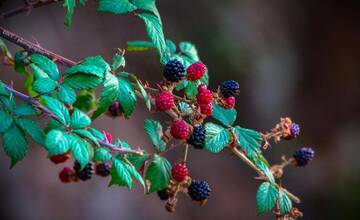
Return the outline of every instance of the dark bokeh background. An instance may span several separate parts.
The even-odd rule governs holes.
[[[200,56],[209,68],[211,79],[210,87],[215,88],[224,79],[235,79],[241,83],[241,95],[237,103],[239,114],[238,123],[243,126],[265,131],[272,127],[281,116],[290,116],[301,125],[302,135],[296,140],[277,145],[264,154],[275,164],[282,154],[291,155],[299,146],[312,146],[316,151],[316,158],[311,165],[305,168],[288,168],[283,182],[288,189],[301,197],[304,202],[298,207],[305,212],[305,219],[356,219],[360,202],[360,148],[359,144],[360,132],[360,3],[356,1],[346,1],[230,0],[216,1],[202,0],[158,1],[158,6],[162,15],[166,37],[177,42],[187,40],[197,45]],[[9,161],[4,153],[0,153],[0,219],[48,220],[99,219],[232,219],[270,219],[271,215],[256,217],[255,193],[259,183],[252,179],[255,173],[226,151],[216,156],[206,152],[191,151],[189,164],[192,176],[209,181],[214,191],[207,206],[200,208],[183,196],[180,200],[175,214],[167,213],[156,195],[144,196],[139,186],[132,192],[119,187],[106,188],[108,180],[96,177],[91,181],[79,184],[61,184],[57,177],[60,166],[55,166],[47,160],[45,151],[33,145],[26,159],[9,171]],[[130,15],[97,14],[94,1],[89,1],[86,7],[77,7],[71,28],[65,28],[63,22],[65,13],[58,3],[33,10],[29,16],[23,14],[4,20],[0,20],[1,25],[28,39],[39,42],[42,46],[71,59],[78,60],[91,55],[101,55],[110,60],[116,48],[125,48],[127,40],[147,39],[144,26],[140,20]],[[102,118],[95,123],[98,128],[110,130],[114,135],[127,140],[130,144],[148,147],[150,143],[142,132],[142,121],[149,115],[140,104],[132,120]],[[154,52],[135,53],[127,52],[127,71],[134,72],[144,79],[154,82],[161,79],[161,67]],[[17,88],[21,90],[21,75],[6,67],[0,66],[1,80],[8,81],[13,80]],[[20,0],[4,1],[0,13],[23,4]],[[180,158],[181,148],[169,155],[173,163]],[[19,49],[10,45],[12,51]]]

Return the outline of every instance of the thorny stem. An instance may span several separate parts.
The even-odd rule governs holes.
[[[269,181],[262,171],[258,168],[255,165],[244,153],[239,150],[234,146],[233,146],[230,148],[232,152],[242,160],[250,167],[257,172],[260,176],[264,176],[265,177],[267,181]],[[301,202],[299,198],[284,188],[283,188],[278,185],[277,186],[279,189],[280,187],[282,191],[289,196],[289,198],[295,202],[295,203],[299,203]]]
[[[38,0],[33,2],[28,0],[25,0],[26,5],[18,7],[8,11],[0,14],[0,19],[5,19],[16,15],[24,12],[28,13],[32,10],[31,9],[47,5],[54,3],[57,3],[62,1],[64,0],[50,0],[44,1]]]

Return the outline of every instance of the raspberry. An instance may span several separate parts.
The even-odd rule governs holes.
[[[76,161],[75,160],[74,169],[76,173],[76,176],[83,181],[85,181],[89,179],[91,179],[92,173],[93,175],[93,169],[92,164],[90,161],[81,171],[81,165]]]
[[[53,163],[58,164],[66,162],[70,157],[71,156],[67,153],[64,154],[56,155],[50,157],[50,159]]]
[[[299,149],[294,153],[293,158],[295,159],[296,165],[301,167],[307,165],[314,157],[314,151],[313,149],[304,147]]]
[[[290,133],[291,137],[296,138],[300,133],[300,126],[298,124],[294,123],[292,123],[290,129]]]
[[[226,109],[230,109],[235,107],[235,98],[234,96],[230,96],[230,97],[224,99],[224,108]]]
[[[169,189],[167,188],[165,188],[165,189],[157,191],[157,193],[160,199],[164,201],[169,199],[170,197]]]
[[[108,143],[113,143],[113,139],[111,134],[110,133],[110,132],[103,130],[102,133],[103,133],[105,137],[105,141]]]
[[[211,190],[209,185],[208,182],[204,181],[196,180],[192,180],[192,181],[188,189],[188,193],[192,200],[198,201],[202,201],[208,198],[210,194]]]
[[[187,141],[187,143],[193,145],[195,149],[202,149],[204,148],[205,136],[205,128],[201,125],[195,125],[193,129],[192,135],[191,136]]]
[[[95,169],[95,173],[100,176],[105,177],[109,175],[110,173],[110,165],[107,163],[98,163],[100,164],[96,164]]]
[[[188,175],[188,169],[185,163],[180,162],[180,163],[175,164],[172,168],[172,171],[171,169],[173,179],[177,181],[178,182],[183,182],[186,178]]]
[[[236,81],[232,80],[227,80],[222,83],[220,87],[220,90],[222,94],[225,98],[229,98],[229,97],[237,95],[239,92],[239,85]]]
[[[203,114],[207,116],[210,116],[211,115],[213,110],[212,105],[212,103],[207,103],[209,104],[202,104],[198,107],[200,107],[201,114]]]
[[[108,116],[115,117],[120,116],[123,112],[123,110],[121,106],[118,101],[116,101],[112,103],[109,107],[107,113]]]
[[[187,68],[187,79],[191,81],[195,81],[201,79],[204,75],[206,71],[206,66],[201,62],[196,62],[192,64]]]
[[[174,106],[174,99],[173,95],[169,92],[161,92],[156,95],[155,100],[156,109],[163,112],[172,109]]]
[[[61,182],[66,183],[70,183],[72,179],[72,178],[75,174],[75,171],[70,167],[64,167],[62,171],[59,174],[59,180],[60,178]]]
[[[175,122],[174,122],[171,127],[170,130],[171,135],[175,138],[180,140],[187,139],[189,135],[189,128],[188,124],[184,121],[183,120],[179,120]]]
[[[212,102],[213,98],[212,92],[210,90],[206,89],[204,85],[202,84],[201,83],[198,87],[198,91],[199,91],[197,95],[196,96],[197,103],[200,105],[203,104],[207,104]]]
[[[175,59],[167,62],[164,68],[163,75],[166,79],[167,80],[171,82],[178,82],[181,80],[182,80],[185,75],[185,69],[182,63],[179,61]]]

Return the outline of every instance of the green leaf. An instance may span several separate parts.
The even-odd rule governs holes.
[[[177,84],[175,88],[177,92],[178,91],[185,89],[189,83],[190,82],[186,79],[183,80]]]
[[[213,123],[206,123],[205,125],[206,135],[205,144],[205,148],[209,151],[213,153],[217,153],[221,151],[228,143],[230,140],[230,132],[226,129],[220,126]]]
[[[246,129],[239,126],[235,126],[235,133],[236,133],[238,137],[237,138],[238,143],[243,150],[248,154],[249,151],[259,152],[263,140],[259,132],[250,129]]]
[[[85,58],[84,62],[81,63],[75,66],[68,68],[64,73],[65,75],[69,75],[77,73],[80,73],[92,75],[102,78],[104,75],[106,71],[110,70],[109,66],[104,59],[100,56],[95,56],[93,57],[89,57]]]
[[[154,45],[152,42],[146,41],[128,41],[127,44],[128,45],[127,50],[130,51],[145,51],[156,47]]]
[[[189,104],[188,104],[184,102],[179,102],[179,110],[184,114],[191,114],[193,111]]]
[[[132,0],[132,3],[139,9],[140,9],[152,12],[153,13],[158,17],[160,18],[160,15],[157,9],[155,4],[155,0]]]
[[[136,94],[132,85],[127,79],[122,78],[118,78],[119,82],[119,90],[118,99],[119,103],[123,109],[124,111],[125,118],[129,118],[133,111],[134,111],[136,104]]]
[[[43,145],[45,140],[45,134],[43,130],[41,128],[38,122],[35,121],[31,119],[23,118],[17,118],[16,121],[17,125],[31,137],[35,142],[41,145]]]
[[[84,113],[80,110],[76,108],[75,108],[71,116],[71,128],[75,129],[84,128],[90,125],[91,123],[91,119]]]
[[[186,97],[187,95],[187,98],[191,100],[195,98],[195,97],[198,92],[198,85],[201,83],[198,81],[188,81],[187,86],[185,88],[185,92],[184,90]]]
[[[28,150],[28,143],[20,129],[15,125],[13,125],[3,133],[3,145],[5,153],[11,158],[11,167],[13,167],[16,163],[24,158]]]
[[[0,111],[0,122],[1,120],[0,127],[0,133],[4,132],[12,125],[13,121],[13,120],[12,116],[8,114],[5,111],[1,110]]]
[[[148,94],[139,81],[136,78],[136,82],[135,87],[141,94],[143,98],[143,100],[146,106],[149,111],[151,110],[151,101],[148,95]]]
[[[115,71],[119,68],[122,67],[124,68],[126,63],[124,56],[124,52],[122,51],[117,52],[113,57],[112,60],[111,68],[114,72]]]
[[[55,81],[59,80],[59,71],[55,62],[54,62],[45,56],[44,56],[40,54],[34,54],[30,56],[30,60],[33,64],[34,63],[44,71],[49,77]]]
[[[38,95],[39,94],[34,91],[32,86],[34,81],[34,74],[28,73],[26,73],[26,79],[25,79],[23,84],[26,89],[28,93],[28,95],[33,97]]]
[[[100,0],[99,2],[98,11],[103,12],[107,12],[117,14],[121,14],[130,12],[136,10],[137,8],[127,0]]]
[[[142,19],[145,23],[147,33],[152,42],[157,49],[160,55],[161,60],[165,58],[166,52],[166,45],[163,32],[162,25],[160,18],[154,15],[146,13],[142,13],[137,16]]]
[[[53,129],[46,135],[45,144],[45,148],[47,149],[49,156],[57,155],[66,153],[70,148],[70,142],[69,135],[63,131]]]
[[[281,215],[285,215],[289,213],[291,213],[290,212],[292,208],[292,203],[290,199],[285,193],[284,191],[280,189],[279,192],[279,200],[278,200],[280,212]]]
[[[106,75],[103,90],[102,88],[99,104],[97,109],[92,116],[93,121],[95,119],[108,109],[108,108],[116,99],[119,95],[120,90],[119,81],[114,75],[107,71]]]
[[[104,79],[93,75],[81,74],[74,74],[65,78],[63,82],[63,85],[67,85],[73,88],[74,89],[92,89],[96,88],[100,85],[103,80]]]
[[[148,119],[144,121],[144,129],[146,133],[152,142],[154,146],[154,148],[158,151],[164,151],[166,147],[166,145],[162,138],[163,136],[163,130],[161,124],[157,121],[149,119]]]
[[[57,117],[60,122],[66,125],[68,125],[70,122],[70,116],[68,110],[63,103],[51,97],[47,96],[42,96],[42,98],[45,102],[46,103],[46,107],[51,110],[56,117]]]
[[[258,190],[256,195],[257,205],[257,214],[259,215],[265,213],[263,212],[271,211],[274,207],[276,203],[278,196],[278,192],[277,187],[267,182],[265,182],[261,184]]]
[[[43,93],[42,94],[51,92],[52,91],[57,87],[57,82],[50,78],[42,78],[35,80],[33,84],[33,90],[39,93]]]
[[[89,128],[89,130],[97,139],[104,140],[105,137],[103,133],[98,130],[94,128]]]
[[[70,140],[70,148],[74,157],[78,163],[82,166],[80,167],[83,168],[89,163],[90,157],[87,142],[75,135],[68,135],[68,139]]]
[[[68,85],[64,84],[66,85],[61,85],[59,91],[59,99],[65,103],[72,105],[76,100],[76,94],[75,90]]]
[[[64,129],[64,125],[57,121],[53,119],[50,119],[44,130],[44,131],[46,134],[50,132],[50,131],[54,129],[58,130],[62,130]]]
[[[33,71],[35,77],[33,78],[38,79],[45,78],[49,78],[49,77],[45,71],[35,64],[33,63],[31,64],[30,65],[30,66]]]
[[[134,167],[138,170],[143,163],[148,157],[149,156],[147,152],[143,152],[145,153],[142,155],[133,154],[129,154],[128,153],[127,158]]]
[[[95,145],[100,146],[98,142],[98,141],[95,136],[90,133],[89,131],[82,129],[76,129],[78,130],[74,130],[74,133],[78,134],[80,136],[89,140],[95,144]]]
[[[200,79],[201,83],[205,84],[207,87],[209,84],[209,77],[208,70],[206,67],[206,71],[203,77]]]
[[[11,92],[10,95],[8,97],[2,96],[0,96],[0,107],[1,105],[3,109],[7,109],[11,112],[13,112],[16,106],[16,105],[13,94]]]
[[[150,186],[149,193],[155,192],[159,190],[161,190],[167,187],[170,181],[171,177],[171,166],[167,159],[163,157],[159,156],[155,154],[153,157],[152,161],[148,168],[146,172],[145,179],[150,182]]]
[[[16,72],[24,74],[28,72],[26,70],[25,67],[25,59],[27,58],[28,54],[28,52],[27,51],[19,50],[21,51],[17,51],[14,56],[15,70]]]
[[[6,88],[3,82],[0,80],[0,95],[8,96],[10,94],[8,90]],[[0,42],[1,43],[1,40]],[[1,47],[1,44],[0,45]]]
[[[265,164],[261,159],[260,161],[257,157],[255,160],[255,164],[265,175],[271,183],[275,183],[275,180],[271,170],[270,169],[267,164]]]
[[[199,59],[196,47],[191,43],[189,42],[180,42],[179,45],[180,51],[186,55],[186,56],[190,58],[194,61],[199,61]]]
[[[110,170],[111,175],[112,177],[111,181],[109,185],[114,185],[127,186],[130,190],[132,187],[132,179],[131,175],[128,170],[126,166],[127,165],[123,160],[119,160],[115,158],[112,158],[113,164],[113,165]]]
[[[87,0],[80,0],[80,4],[83,6],[85,6],[85,4]]]
[[[228,127],[232,125],[235,121],[236,120],[237,112],[234,108],[230,109],[226,109],[222,107],[217,105],[215,102],[212,103],[213,109],[212,117],[216,119],[222,123],[223,125]]]
[[[172,55],[174,55],[176,52],[176,48],[177,50],[175,43],[172,41],[168,39],[166,41],[167,51]]]
[[[101,163],[109,161],[112,157],[111,153],[110,153],[108,148],[99,148],[95,150],[94,156],[94,160],[96,161],[103,162]]]
[[[65,20],[65,25],[68,27],[70,27],[72,22],[72,18],[74,11],[74,10],[76,6],[76,0],[65,0],[64,4],[64,8],[65,6],[67,10],[67,14]]]
[[[16,106],[14,110],[14,114],[18,116],[26,116],[35,115],[37,112],[35,108],[30,105],[26,103],[21,103],[20,105]]]
[[[91,92],[89,92],[85,90],[79,93],[81,94],[77,97],[77,98],[74,104],[73,103],[73,107],[75,107],[85,112],[87,112],[91,110],[96,108],[96,100],[95,95]]]
[[[134,167],[132,167],[128,164],[126,164],[126,167],[128,171],[137,181],[138,182],[143,186],[144,190],[146,189],[144,180],[143,178]]]

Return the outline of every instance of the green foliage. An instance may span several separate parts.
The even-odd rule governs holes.
[[[103,12],[107,12],[117,14],[121,14],[130,12],[136,10],[137,8],[127,0],[99,0],[99,2],[98,11]]]
[[[89,130],[97,139],[104,140],[105,137],[103,133],[94,128],[89,128]]]
[[[27,72],[25,68],[25,61],[28,56],[28,52],[21,50],[19,51],[17,51],[14,56],[15,67],[15,71],[22,74],[26,74]]]
[[[58,95],[60,100],[70,105],[74,103],[76,100],[76,94],[75,90],[68,85],[64,84],[66,85],[61,85],[59,91]]]
[[[99,148],[95,150],[94,157],[93,159],[96,161],[103,162],[108,162],[112,157],[111,153],[110,153],[108,148]]]
[[[274,207],[276,203],[278,196],[279,195],[276,186],[267,182],[265,182],[261,184],[258,190],[256,195],[257,205],[257,214],[259,215],[265,213],[263,212],[271,211]]]
[[[213,123],[206,123],[205,125],[206,135],[205,144],[205,148],[209,151],[213,153],[217,153],[219,152],[229,143],[230,139],[230,132],[226,129],[220,126]]]
[[[4,83],[0,80],[0,95],[9,96],[9,92],[5,87]]]
[[[246,129],[239,126],[235,126],[235,132],[237,135],[237,141],[241,148],[248,154],[249,154],[252,152],[260,152],[260,148],[263,140],[259,132],[250,129]]]
[[[67,138],[69,142],[71,151],[74,157],[79,163],[81,166],[81,168],[83,168],[87,165],[90,160],[90,156],[88,147],[87,142],[82,139],[78,136],[77,135],[69,134],[67,137]]]
[[[148,183],[150,184],[149,193],[155,192],[162,189],[166,188],[170,181],[171,177],[171,166],[167,159],[163,157],[159,156],[155,154],[152,159],[152,161],[148,168],[146,172],[145,179],[150,182]]]
[[[40,68],[52,79],[56,81],[59,80],[59,71],[56,64],[51,60],[45,56],[44,56],[40,54],[34,54],[29,57],[30,61]]]
[[[30,105],[26,103],[21,103],[21,104],[16,106],[14,110],[14,114],[17,116],[26,116],[35,115],[37,112],[35,108]],[[2,121],[1,118],[0,120]]]
[[[90,92],[86,90],[82,90],[84,91],[81,91],[79,96],[77,97],[75,102],[74,102],[73,106],[85,112],[87,112],[91,110],[96,108],[96,98],[93,92]]]
[[[92,89],[96,88],[100,85],[103,80],[103,78],[97,76],[85,74],[74,74],[65,78],[62,85],[66,85],[69,86],[74,89],[81,89],[79,90],[88,89]]]
[[[127,163],[120,158],[119,159],[115,158],[112,158],[113,164],[113,165],[110,170],[111,175],[112,177],[111,181],[109,185],[114,185],[127,186],[130,190],[132,187],[132,178],[127,166],[129,166]]]
[[[76,129],[78,130],[74,130],[73,132],[80,136],[89,140],[95,144],[95,145],[100,146],[98,141],[94,135],[90,132],[86,130],[82,129]]]
[[[281,215],[283,215],[287,214],[291,211],[292,207],[292,203],[289,197],[285,194],[283,190],[280,189],[279,192],[279,201],[278,199],[279,207]]]
[[[253,161],[255,161],[255,165],[262,171],[271,183],[275,183],[275,180],[273,175],[272,172],[267,164],[262,160],[257,157],[254,159],[253,157]]]
[[[124,114],[125,118],[129,118],[135,109],[136,103],[136,94],[131,82],[124,78],[118,78],[119,82],[119,91],[117,101],[118,99],[119,103],[124,111]]]
[[[146,41],[128,41],[127,44],[128,45],[127,50],[130,51],[145,51],[156,47],[154,45],[152,42]]]
[[[198,92],[198,86],[200,83],[200,81],[188,81],[187,86],[186,86],[184,91],[187,98],[191,100],[195,98]]]
[[[51,110],[53,113],[58,119],[62,124],[67,125],[70,123],[70,116],[68,110],[63,103],[51,97],[47,96],[42,96],[42,98],[45,102],[47,108]]]
[[[214,102],[212,103],[213,109],[212,117],[216,119],[222,123],[223,125],[228,127],[232,125],[235,121],[237,116],[237,112],[234,108],[230,109],[224,109],[223,107],[219,106]]]
[[[138,170],[140,167],[148,157],[149,156],[147,152],[144,152],[143,155],[133,154],[131,154],[127,155],[127,158],[136,169]]]
[[[145,10],[153,13],[158,17],[160,18],[160,15],[157,8],[156,7],[155,0],[132,0],[132,3],[139,9]]]
[[[65,20],[65,25],[68,27],[70,27],[72,22],[72,18],[74,11],[74,10],[76,6],[76,0],[65,0],[64,4],[64,8],[65,6],[67,10],[67,14]]]
[[[90,125],[91,123],[91,119],[84,113],[80,110],[76,108],[75,108],[71,116],[71,128],[75,129],[79,129],[84,128]]]
[[[64,75],[69,75],[77,73],[82,73],[96,76],[100,78],[103,78],[106,71],[110,70],[109,64],[107,64],[105,60],[100,56],[95,56],[93,57],[88,57],[81,63],[75,66],[68,68],[64,73]]]
[[[186,55],[188,57],[194,61],[199,61],[199,58],[198,53],[196,48],[192,43],[188,42],[180,42],[179,45],[180,51]]]
[[[151,110],[151,101],[149,96],[148,95],[148,94],[144,88],[138,80],[136,78],[135,89],[139,91],[142,96],[144,102],[146,106],[149,111]]]
[[[20,117],[16,119],[16,124],[25,132],[37,143],[41,145],[44,145],[45,135],[38,122],[35,121],[31,119],[25,118],[20,118]]]
[[[2,110],[0,110],[0,122],[1,120],[0,127],[0,133],[4,132],[12,125],[13,121],[13,119],[9,114]]]
[[[57,86],[57,82],[50,78],[41,78],[36,80],[35,80],[33,84],[33,90],[41,94],[45,94],[50,92],[54,90]]]
[[[157,151],[164,151],[166,148],[166,144],[162,138],[163,138],[163,129],[160,123],[157,121],[149,119],[148,119],[144,121],[144,129],[146,133],[152,142],[154,147]]]
[[[111,70],[116,71],[118,68],[123,67],[124,69],[126,62],[124,56],[124,52],[120,51],[118,51],[113,57],[112,59]]]
[[[70,140],[69,136],[66,132],[59,130],[54,129],[49,132],[48,133],[45,140],[45,148],[47,149],[49,156],[63,154],[67,152],[70,148]]]
[[[3,134],[3,145],[5,153],[11,158],[11,167],[13,167],[16,163],[24,158],[28,150],[28,143],[24,136],[24,133],[14,124],[6,130]]]

